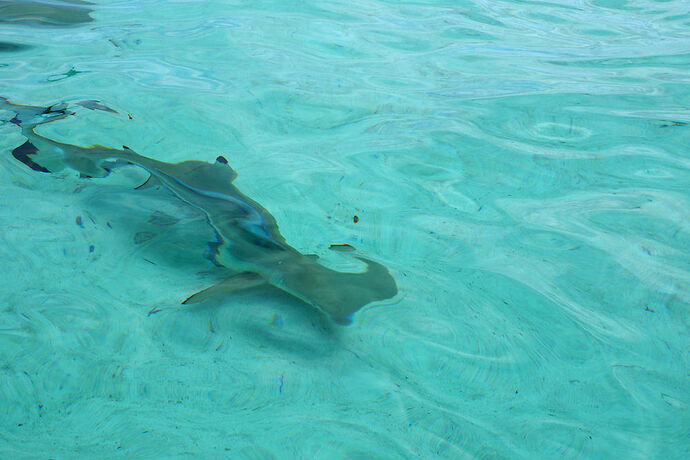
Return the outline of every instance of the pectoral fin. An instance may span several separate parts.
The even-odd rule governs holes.
[[[266,281],[256,273],[248,272],[242,272],[226,279],[215,285],[194,294],[182,302],[182,304],[189,304],[199,302],[216,295],[252,288],[266,283]]]

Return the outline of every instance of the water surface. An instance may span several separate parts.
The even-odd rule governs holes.
[[[0,125],[0,260],[0,456],[4,458],[436,458],[687,458],[689,451],[688,312],[690,297],[690,76],[690,18],[685,1],[443,2],[203,2],[171,0],[58,2],[0,2],[0,94],[20,104],[47,105],[97,99],[120,114],[79,110],[75,116],[40,128],[42,135],[74,144],[127,145],[145,155],[169,162],[225,156],[240,175],[235,184],[274,215],[286,240],[298,250],[327,258],[330,243],[349,243],[390,268],[401,292],[395,299],[363,309],[350,327],[335,326],[316,311],[287,296],[254,290],[189,309],[179,305],[183,299],[218,280],[216,269],[202,255],[213,235],[202,216],[162,192],[131,190],[147,176],[126,167],[105,179],[84,180],[69,170],[52,176],[31,171],[9,154],[25,140],[11,122]]]

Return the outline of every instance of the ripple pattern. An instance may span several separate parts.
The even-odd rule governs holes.
[[[326,253],[330,243],[349,243],[391,268],[401,291],[396,299],[363,310],[350,328],[335,327],[310,308],[279,293],[253,290],[186,310],[178,302],[225,276],[202,256],[213,235],[202,217],[159,190],[132,191],[147,178],[131,167],[103,179],[83,180],[66,171],[46,176],[27,169],[9,154],[25,141],[5,113],[0,113],[0,452],[1,458],[556,458],[687,458],[690,278],[690,92],[690,13],[684,0],[440,1],[269,2],[166,0],[72,2],[0,2],[0,46],[0,95],[22,104],[47,105],[93,99],[119,111],[117,115],[78,108],[74,117],[39,128],[45,136],[76,144],[128,145],[150,157],[171,162],[225,156],[238,172],[237,186],[275,215],[284,236],[300,252],[315,253],[337,267],[349,263]]]

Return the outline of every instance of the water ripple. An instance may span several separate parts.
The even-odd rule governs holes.
[[[188,310],[179,301],[226,276],[202,256],[213,235],[201,215],[157,191],[131,191],[146,175],[126,167],[103,180],[83,180],[68,172],[44,176],[27,169],[8,153],[25,141],[5,112],[0,115],[0,259],[4,261],[0,291],[0,450],[8,457],[188,456],[254,458],[308,457],[597,458],[679,458],[687,442],[681,421],[688,407],[687,306],[690,302],[689,104],[690,22],[686,1],[647,2],[642,0],[419,2],[202,2],[182,0],[116,1],[110,2],[0,2],[1,12],[23,5],[23,13],[0,19],[0,95],[22,104],[46,105],[96,99],[120,112],[116,114],[77,109],[74,117],[39,128],[44,136],[78,144],[128,145],[160,161],[213,160],[221,153],[239,173],[235,185],[274,214],[287,240],[302,252],[317,254],[335,266],[355,267],[327,250],[330,243],[349,243],[391,268],[401,293],[389,303],[367,307],[349,328],[338,328],[301,303],[275,292],[250,291]]]

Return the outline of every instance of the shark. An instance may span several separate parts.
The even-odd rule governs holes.
[[[301,253],[289,245],[281,234],[276,220],[264,207],[241,192],[234,184],[237,174],[224,156],[218,156],[215,162],[189,160],[176,163],[168,163],[141,155],[127,146],[116,148],[94,145],[87,147],[64,143],[44,137],[36,132],[37,127],[75,114],[67,103],[46,107],[15,104],[0,96],[0,109],[15,115],[7,121],[19,127],[26,141],[12,151],[13,157],[35,171],[45,173],[56,172],[66,168],[76,171],[84,178],[101,178],[107,176],[113,167],[134,165],[148,172],[149,178],[135,189],[154,187],[166,189],[178,199],[201,212],[215,233],[216,241],[208,242],[212,249],[208,256],[214,264],[229,270],[232,275],[218,283],[188,297],[181,304],[192,304],[240,290],[266,285],[280,289],[325,313],[337,324],[348,325],[352,323],[354,314],[366,305],[396,297],[398,289],[394,278],[385,266],[361,254],[348,244],[331,244],[329,250],[342,252],[361,261],[366,269],[360,272],[342,272],[322,265],[316,255]],[[97,101],[83,101],[76,104],[88,109],[116,112]]]

